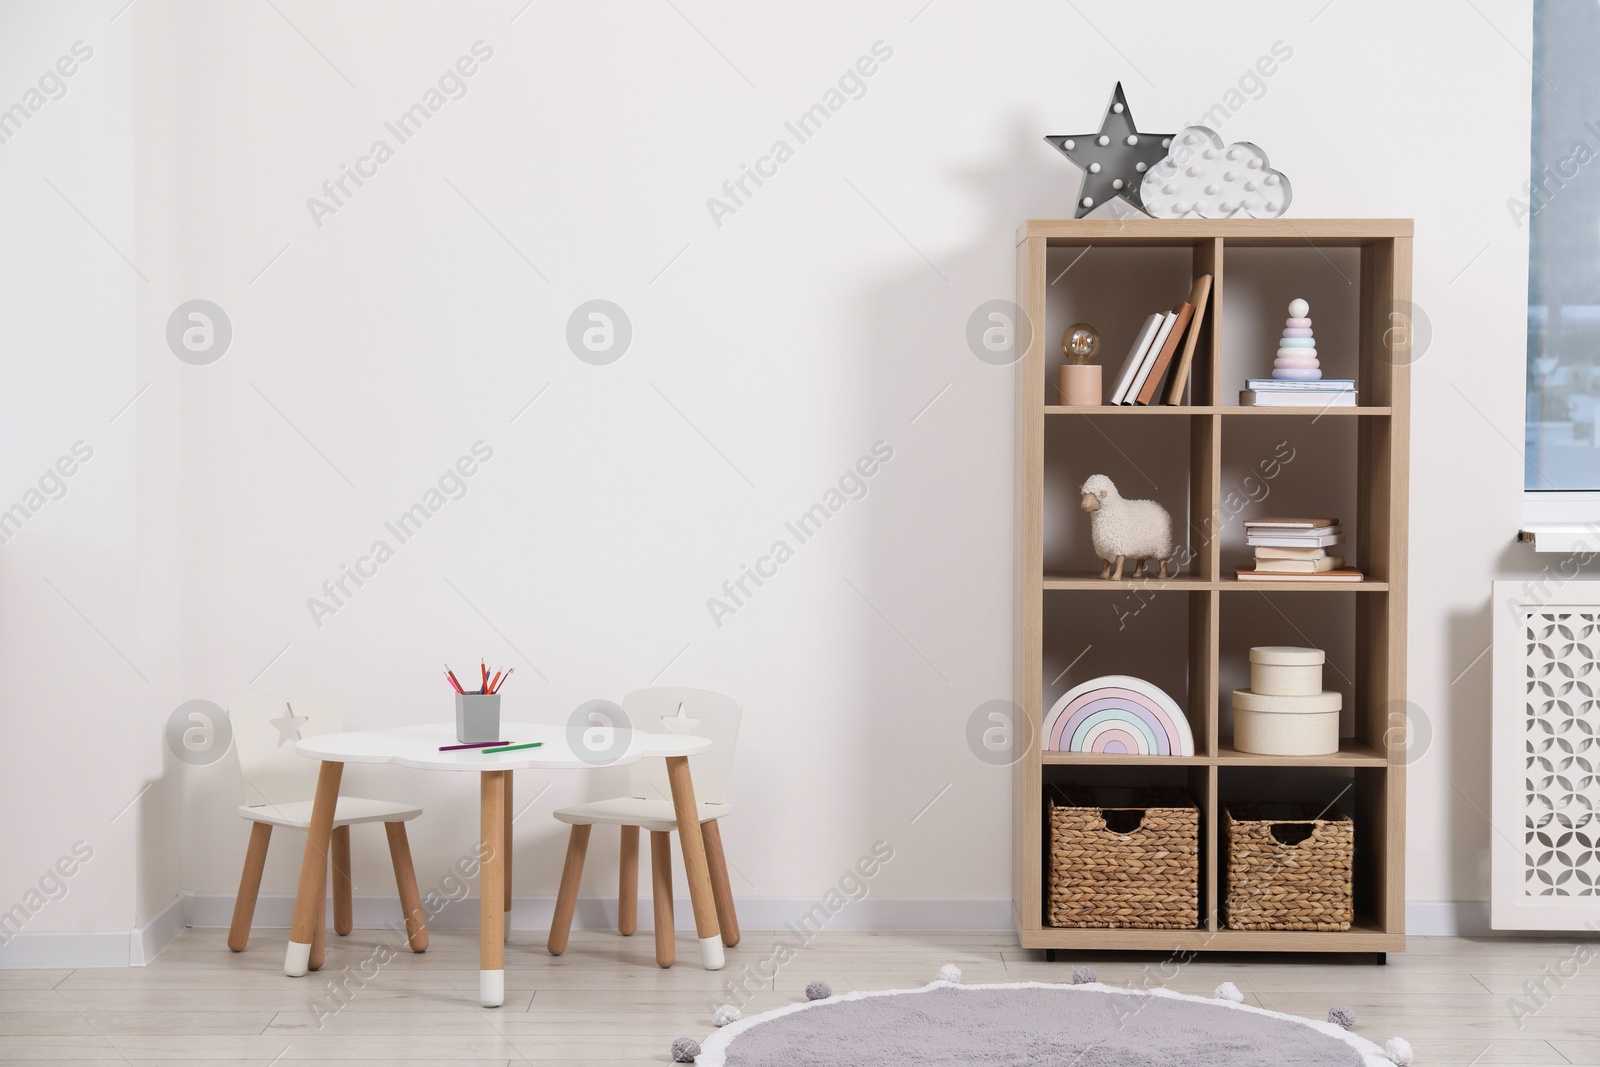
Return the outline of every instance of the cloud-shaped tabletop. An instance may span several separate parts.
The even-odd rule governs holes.
[[[1291,200],[1291,189],[1287,177],[1271,168],[1262,149],[1246,141],[1225,145],[1215,132],[1203,126],[1190,126],[1174,135],[1168,155],[1149,170],[1140,186],[1143,208],[1156,218],[1175,218],[1191,215],[1207,218],[1245,217],[1274,219],[1284,214]]]

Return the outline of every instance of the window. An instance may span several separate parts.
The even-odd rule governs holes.
[[[1529,519],[1577,518],[1575,514],[1560,515],[1548,505],[1573,504],[1557,494],[1600,491],[1600,66],[1593,53],[1600,40],[1600,5],[1559,0],[1535,0],[1533,40],[1531,176],[1523,195],[1508,204],[1515,222],[1529,227],[1530,241],[1525,478]],[[1578,502],[1586,518],[1600,517],[1600,495]]]

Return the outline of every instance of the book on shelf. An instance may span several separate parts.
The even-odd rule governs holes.
[[[1150,373],[1154,362],[1171,332],[1176,320],[1176,312],[1159,313],[1161,321],[1154,336],[1145,350],[1137,368],[1119,398],[1113,402],[1122,405],[1132,405],[1139,390]]]
[[[1259,560],[1319,560],[1329,556],[1327,549],[1322,547],[1304,547],[1262,546],[1256,548],[1255,557]]]
[[[1266,517],[1257,519],[1247,519],[1242,522],[1247,530],[1260,527],[1309,530],[1339,527],[1339,520],[1334,518]]]
[[[1150,315],[1140,329],[1121,369],[1118,373],[1117,382],[1111,397],[1112,405],[1120,404],[1150,345],[1165,318],[1163,313],[1158,312]]]
[[[1364,580],[1364,574],[1356,568],[1342,568],[1314,573],[1294,573],[1262,572],[1247,568],[1239,568],[1236,573],[1238,580],[1243,581],[1268,582],[1305,582],[1356,583]]]
[[[1265,532],[1247,535],[1246,542],[1249,547],[1289,548],[1294,547],[1323,548],[1342,543],[1344,539],[1342,529],[1332,528],[1326,531],[1306,532]]]
[[[1194,306],[1185,300],[1174,306],[1171,315],[1175,317],[1173,324],[1159,350],[1151,363],[1150,368],[1143,381],[1134,389],[1132,403],[1143,406],[1151,405],[1194,312]]]
[[[1246,389],[1240,392],[1240,407],[1311,407],[1324,408],[1357,406],[1357,393],[1353,391],[1331,390],[1298,390],[1266,391]]]
[[[1338,555],[1326,555],[1320,558],[1310,559],[1291,559],[1262,557],[1258,553],[1254,568],[1255,573],[1307,574],[1324,572],[1343,568],[1344,558]]]
[[[1356,392],[1354,380],[1338,379],[1297,380],[1269,378],[1251,378],[1246,380],[1246,388],[1250,390],[1269,392],[1322,391],[1333,391]]]
[[[1172,364],[1172,370],[1165,394],[1165,405],[1181,405],[1189,376],[1205,311],[1207,307],[1213,280],[1211,275],[1205,274],[1195,279],[1187,302],[1193,309],[1188,322],[1181,353]]]

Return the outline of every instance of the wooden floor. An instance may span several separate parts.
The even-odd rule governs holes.
[[[679,966],[665,972],[654,965],[652,936],[577,932],[565,957],[549,958],[540,935],[518,932],[507,952],[506,1006],[487,1010],[477,1006],[476,934],[433,930],[430,951],[381,962],[398,939],[392,931],[357,931],[347,938],[330,938],[326,965],[319,975],[289,980],[281,972],[285,931],[258,931],[245,954],[228,953],[223,930],[190,930],[147,968],[0,972],[0,1062],[255,1065],[576,1063],[606,1065],[666,1063],[674,1036],[704,1037],[711,1029],[710,1008],[731,998],[723,986],[770,956],[776,935],[748,931],[723,972],[709,973],[687,962],[698,957],[691,935],[679,933]],[[1081,956],[1051,964],[999,934],[823,932],[748,1000],[746,1014],[798,1001],[810,980],[826,980],[838,991],[925,985],[945,962],[958,963],[967,981],[1069,980],[1073,963],[1089,963],[1106,983],[1159,985],[1206,995],[1221,981],[1233,981],[1253,1004],[1321,1020],[1332,1005],[1353,1008],[1359,1033],[1379,1043],[1398,1033],[1414,1043],[1417,1067],[1476,1064],[1600,1064],[1600,948],[1550,940],[1415,938],[1383,968],[1361,959],[1209,957],[1179,967],[1158,957]],[[349,981],[344,1008],[326,995],[329,979]]]

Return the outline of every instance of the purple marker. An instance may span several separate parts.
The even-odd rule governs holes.
[[[449,751],[475,749],[499,746],[509,744],[509,742],[501,741],[491,741],[489,742],[482,742],[442,746],[438,750],[442,752]]]

